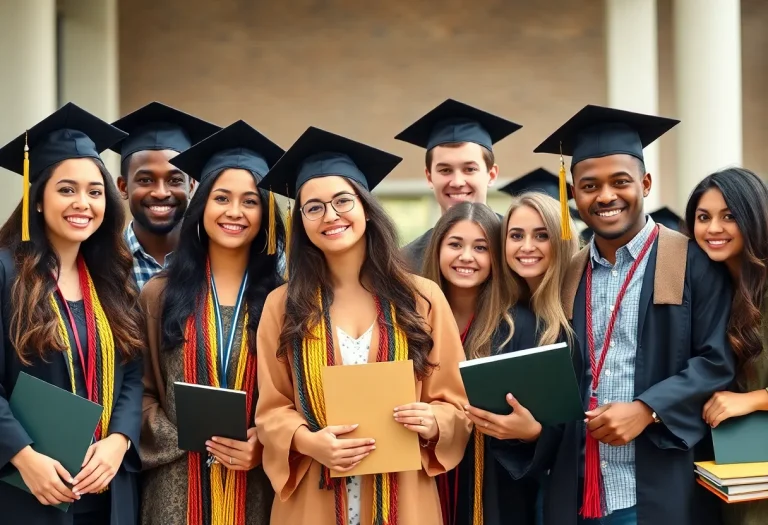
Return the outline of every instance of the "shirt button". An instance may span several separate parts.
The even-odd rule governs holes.
[[[610,376],[611,375],[611,371],[610,370],[606,370],[605,373],[606,376]]]
[[[610,305],[609,308],[609,309],[612,313],[614,309],[614,305]]]
[[[610,341],[609,346],[611,347],[615,347],[615,343],[612,339],[612,341]]]
[[[618,272],[615,270],[614,270],[611,272],[614,277],[617,276],[618,276]]]
[[[603,405],[606,405],[610,403],[610,400],[606,398],[603,403],[605,404]]]
[[[607,467],[607,463],[606,461],[602,461],[601,463],[601,467],[604,469],[608,468]]]

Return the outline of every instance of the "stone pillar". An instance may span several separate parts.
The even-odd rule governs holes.
[[[57,109],[56,38],[56,0],[17,0],[0,2],[0,69],[2,76],[0,83],[0,146],[4,144]],[[21,176],[14,176],[0,167],[1,186],[0,199],[0,223],[5,221],[21,200]]]
[[[674,0],[673,10],[677,116],[682,121],[678,128],[677,176],[678,180],[677,206],[682,209],[693,187],[705,176],[724,167],[742,164],[742,94],[741,59],[741,23],[740,0]]]

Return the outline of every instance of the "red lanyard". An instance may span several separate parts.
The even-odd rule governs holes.
[[[86,362],[78,332],[77,325],[69,305],[57,284],[57,292],[66,311],[71,329],[75,340],[81,366],[83,370],[87,395],[89,400],[92,400],[92,388],[94,376],[93,376],[95,367],[90,364],[89,362],[87,367]]]
[[[474,313],[463,332],[461,334],[461,340],[462,344],[464,344],[471,326],[474,319]]]
[[[595,345],[592,321],[592,262],[588,261],[586,280],[586,326],[588,347],[589,351],[592,377],[591,386],[591,396],[596,398],[600,375],[604,364],[621,304],[636,271],[658,236],[659,228],[657,225],[651,233],[642,248],[638,256],[633,263],[621,287],[611,314],[603,342],[601,355],[598,363],[595,353]]]

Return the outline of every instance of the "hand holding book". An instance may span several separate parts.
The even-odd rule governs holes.
[[[256,427],[252,427],[247,430],[247,441],[242,441],[220,437],[214,437],[210,440],[206,441],[206,446],[207,450],[215,459],[219,463],[229,470],[236,470],[249,471],[257,466],[259,459],[256,453],[257,443],[258,443]]]
[[[465,407],[465,413],[475,426],[478,431],[491,437],[501,440],[509,440],[536,441],[543,430],[541,425],[526,408],[521,405],[509,392],[505,398],[512,411],[509,415],[499,415],[467,405]]]
[[[28,445],[12,458],[11,462],[18,471],[29,490],[38,500],[42,505],[58,505],[64,503],[71,503],[79,499],[64,482],[72,483],[72,477],[61,464],[60,462],[35,451]]]
[[[394,410],[394,415],[395,421],[402,424],[407,429],[417,433],[425,440],[429,442],[437,441],[439,434],[439,430],[431,405],[427,403],[417,402],[397,407]]]

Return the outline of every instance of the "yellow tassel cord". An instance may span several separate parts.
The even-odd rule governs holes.
[[[273,255],[277,252],[276,239],[276,205],[274,193],[270,191],[269,194],[269,216],[267,248],[267,255]]]
[[[484,438],[482,434],[475,429],[473,432],[474,444],[474,460],[475,464],[474,473],[473,510],[473,518],[472,525],[483,525],[483,498],[482,500],[483,486],[484,458]]]
[[[562,154],[562,143],[561,146],[560,162],[559,175],[559,197],[561,209],[561,238],[564,240],[571,240],[570,217],[568,202],[567,187],[567,183],[565,165]]]
[[[30,186],[29,149],[27,141],[27,134],[25,134],[24,158],[23,165],[23,189],[22,212],[22,227],[21,237],[23,242],[30,241],[29,216],[29,188]]]
[[[287,281],[289,274],[289,260],[292,231],[292,213],[290,199],[287,205],[287,213],[285,223],[285,230],[286,228],[285,237],[285,277]]]

